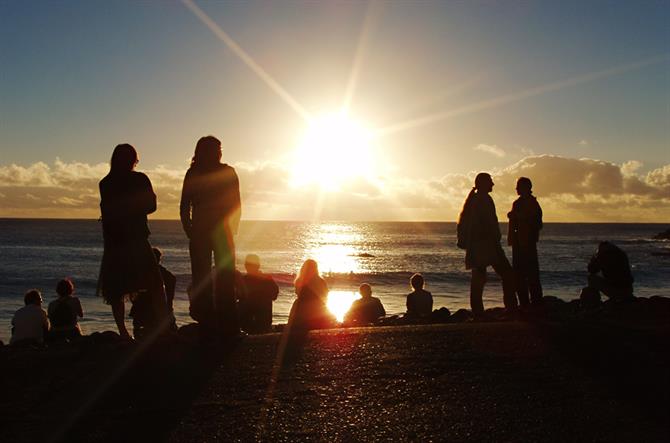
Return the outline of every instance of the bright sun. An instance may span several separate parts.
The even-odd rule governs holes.
[[[291,182],[292,186],[303,186],[309,184],[316,184],[326,190],[336,190],[349,179],[369,175],[373,172],[374,167],[371,138],[370,132],[357,122],[341,114],[331,114],[312,120],[295,152],[294,164]]]

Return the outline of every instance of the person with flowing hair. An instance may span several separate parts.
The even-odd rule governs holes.
[[[180,216],[183,229],[189,240],[192,277],[192,289],[189,297],[190,303],[189,311],[192,318],[200,324],[204,335],[210,338],[230,338],[240,335],[235,298],[235,252],[234,237],[237,233],[241,214],[241,202],[238,177],[234,168],[221,162],[222,154],[220,140],[210,135],[198,139],[193,158],[184,178],[180,206]],[[212,282],[212,255],[214,262],[215,272]]]
[[[112,154],[110,172],[99,182],[104,245],[104,249],[98,286],[98,292],[111,307],[120,335],[127,340],[131,338],[125,325],[125,308],[124,303],[126,299],[137,300],[141,297],[144,303],[151,306],[140,321],[134,321],[145,329],[143,333],[151,331],[156,333],[161,332],[167,323],[167,308],[163,282],[149,241],[150,231],[148,226],[147,215],[156,211],[156,197],[149,179],[145,174],[134,170],[139,160],[136,149],[131,144],[121,144],[116,146]],[[136,337],[139,331],[135,330]]]
[[[320,276],[317,262],[312,259],[307,259],[303,264],[294,282],[297,298],[291,308],[289,316],[289,323],[292,328],[300,330],[318,329],[334,327],[337,323],[335,317],[329,311],[326,304],[329,290],[326,281]]]
[[[467,196],[460,214],[457,229],[458,247],[466,250],[465,261],[466,269],[472,269],[470,296],[470,302],[473,315],[476,319],[484,318],[483,291],[486,280],[486,268],[491,265],[502,281],[503,297],[504,305],[509,315],[515,313],[517,306],[513,270],[500,243],[501,239],[501,234],[494,202],[489,194],[493,189],[494,184],[490,174],[483,172],[477,175],[475,179],[475,185]]]

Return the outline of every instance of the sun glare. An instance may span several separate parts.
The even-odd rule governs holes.
[[[291,184],[296,187],[311,184],[318,184],[322,189],[332,191],[340,188],[348,179],[372,174],[374,167],[371,138],[371,133],[359,123],[349,118],[342,113],[328,115],[312,120],[295,152]]]
[[[345,315],[350,308],[353,302],[361,296],[355,292],[347,291],[329,291],[327,302],[327,307],[329,310],[336,318],[339,322],[343,321]]]

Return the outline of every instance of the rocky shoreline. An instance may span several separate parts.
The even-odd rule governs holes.
[[[517,319],[500,321],[501,309],[489,309],[489,322],[472,322],[464,312],[434,314],[443,324],[412,324],[400,317],[385,318],[378,326],[313,331],[287,347],[283,334],[274,333],[248,337],[241,341],[204,346],[193,340],[197,325],[183,326],[177,336],[150,344],[122,342],[114,332],[92,334],[75,343],[55,345],[40,349],[0,347],[2,441],[357,441],[365,440],[534,441],[667,441],[670,392],[670,357],[667,351],[670,335],[670,298],[654,297],[622,303],[606,302],[591,310],[580,309],[579,303],[547,298],[543,312],[530,313]]]

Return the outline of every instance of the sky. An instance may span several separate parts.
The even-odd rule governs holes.
[[[547,221],[632,222],[668,222],[670,217],[670,1],[381,2],[325,1],[12,1],[0,0],[0,217],[98,218],[99,210],[98,182],[108,171],[111,152],[118,143],[132,143],[140,153],[138,169],[149,176],[157,193],[159,209],[153,218],[177,218],[181,183],[198,138],[211,133],[222,140],[224,161],[234,166],[240,177],[245,219],[454,221],[478,171],[490,171],[496,184],[493,194],[502,221],[513,200],[516,177],[530,176]]]

